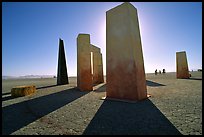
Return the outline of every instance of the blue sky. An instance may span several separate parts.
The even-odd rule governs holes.
[[[90,34],[91,43],[101,48],[101,50],[103,57],[103,64],[104,74],[106,74],[106,11],[123,3],[121,2],[37,2],[2,2],[2,75],[16,76],[29,75],[56,75],[57,73],[58,50],[59,46],[59,38],[64,40],[66,58],[68,73],[69,76],[76,76],[77,72],[77,62],[76,39],[79,33],[85,33]],[[167,72],[176,72],[176,52],[181,51],[186,51],[189,69],[195,69],[202,68],[202,2],[130,2],[137,8],[141,34],[145,71],[147,73],[154,73],[155,69],[161,70],[165,68]]]

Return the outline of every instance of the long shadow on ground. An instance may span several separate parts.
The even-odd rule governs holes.
[[[76,88],[72,88],[70,89],[64,90],[59,92],[40,97],[32,99],[22,102],[18,103],[8,106],[2,108],[2,133],[3,135],[7,135],[12,133],[25,126],[42,117],[71,102],[75,100],[88,93],[90,92],[82,92],[80,91]]]
[[[146,80],[146,85],[149,86],[155,87],[160,86],[166,86],[166,85],[155,82],[148,80]],[[106,83],[105,83],[97,89],[96,88],[95,92],[102,92],[106,91]]]
[[[88,135],[97,135],[95,134],[102,135],[126,135],[130,134],[139,135],[181,135],[181,134],[174,126],[160,111],[149,99],[148,99],[135,103],[128,103],[116,101],[104,100],[103,104],[100,107],[94,117],[89,124],[85,130],[83,134]]]
[[[149,99],[145,99],[145,100],[137,102],[138,103],[129,103],[117,101],[108,100],[104,100],[103,104],[100,107],[94,117],[86,128],[84,132],[82,133],[85,135],[129,135],[127,134],[134,135],[181,135],[181,134],[176,128]],[[106,90],[106,84],[104,84],[94,91],[97,92],[105,92]],[[165,86],[165,85],[150,81],[147,80],[147,85],[156,86]]]
[[[167,86],[159,83],[158,83],[148,80],[146,80],[146,85],[149,86],[155,87],[158,86]]]
[[[14,97],[10,95],[11,96],[2,97],[2,101],[4,101],[16,98],[17,97]]]
[[[202,78],[194,78],[190,77],[192,78],[186,79],[189,80],[202,80]]]
[[[159,83],[158,83],[148,80],[146,80],[146,85],[149,86],[155,87],[158,86],[167,86]],[[105,92],[106,90],[106,83],[104,83],[104,84],[95,90],[93,91],[96,92]]]
[[[44,86],[35,88],[37,89],[41,89],[53,87],[57,86],[59,85],[53,84],[55,85]]]
[[[10,92],[6,92],[8,93],[2,93],[2,97],[4,95],[8,95],[12,93]]]

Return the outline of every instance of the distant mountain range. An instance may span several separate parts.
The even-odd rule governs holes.
[[[18,79],[31,78],[52,78],[56,75],[26,75],[24,76],[2,76],[2,79]]]

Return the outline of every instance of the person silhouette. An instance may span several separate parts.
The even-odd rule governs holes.
[[[155,71],[155,75],[157,75],[157,68]]]

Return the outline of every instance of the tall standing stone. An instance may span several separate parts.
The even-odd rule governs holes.
[[[59,39],[59,47],[58,62],[58,66],[57,81],[57,85],[60,85],[69,84],[67,70],[66,61],[64,47],[63,40]]]
[[[91,57],[90,40],[90,35],[88,34],[79,34],[77,38],[77,87],[82,91],[91,91],[93,90],[93,86],[91,70]]]
[[[183,51],[181,52],[176,52],[176,70],[177,78],[189,78],[189,72],[186,53],[187,52]]]
[[[139,26],[137,11],[135,7],[128,2],[126,2],[106,12],[106,60],[107,74],[106,97],[109,98],[125,100],[136,101],[142,100],[147,98],[146,79],[145,75],[142,48],[140,33]]]
[[[98,73],[99,68],[98,70],[99,65],[98,67],[99,61],[100,48],[97,47],[91,44],[91,51],[93,54],[93,58],[92,56],[93,60],[93,84],[97,84],[98,82],[98,75],[99,71]]]
[[[98,81],[99,83],[103,83],[104,82],[103,69],[103,64],[102,55],[100,52],[99,56],[99,60],[98,69]]]
[[[103,71],[102,60],[102,56],[100,48],[97,47],[91,44],[91,51],[93,54],[93,84],[99,84],[104,82],[103,79]]]

